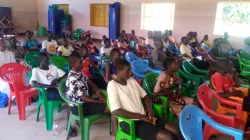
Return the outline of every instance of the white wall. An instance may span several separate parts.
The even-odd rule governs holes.
[[[174,26],[173,33],[174,31],[174,36],[179,42],[181,37],[186,35],[190,31],[197,31],[200,39],[206,34],[210,35],[211,40],[218,36],[213,35],[213,31],[214,27],[216,13],[217,3],[218,2],[222,1],[222,0],[116,0],[122,4],[121,15],[121,30],[125,29],[128,33],[133,29],[135,30],[137,35],[146,37],[147,31],[140,30],[141,14],[141,3],[150,2],[175,2],[175,15]],[[108,35],[108,27],[96,27],[90,26],[90,3],[112,3],[117,2],[114,0],[37,0],[38,18],[39,24],[43,26],[47,26],[47,15],[48,5],[53,4],[69,4],[70,13],[73,17],[73,29],[80,28],[86,30],[90,29],[94,31],[94,38],[101,38],[102,34]],[[234,47],[239,48],[243,45],[243,41],[244,37],[233,37],[233,36],[229,38],[231,43]],[[248,1],[246,0],[233,0],[236,1]],[[230,0],[223,0],[223,2],[228,1]]]
[[[19,32],[23,32],[29,29],[32,30],[36,29],[37,27],[38,22],[37,19],[37,4],[36,0],[0,0],[0,6],[7,6],[12,8],[12,12],[13,20],[21,27],[16,30]]]

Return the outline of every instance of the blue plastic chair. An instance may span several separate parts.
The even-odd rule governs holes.
[[[205,50],[210,51],[212,49],[204,44],[206,43],[202,43],[201,46],[202,49]]]
[[[140,60],[145,62],[148,67],[149,64],[149,60],[143,59],[142,59],[138,57],[133,53],[132,52],[128,52],[125,54],[125,58],[130,64],[135,60]]]
[[[146,73],[151,72],[159,74],[162,72],[158,70],[155,70],[149,67],[145,61],[141,60],[134,60],[131,65],[131,70],[134,75],[135,78],[139,79],[143,79]]]
[[[197,107],[193,105],[187,105],[182,111],[179,119],[179,123],[182,134],[184,136],[185,140],[203,140],[202,129],[202,121],[204,121],[214,128],[224,133],[234,137],[235,139],[236,140],[242,140],[243,138],[243,132],[244,131],[233,128],[222,125],[216,122],[209,117]]]

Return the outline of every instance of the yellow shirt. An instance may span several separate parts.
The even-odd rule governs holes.
[[[205,41],[207,40],[204,40],[203,43],[207,46],[211,48],[213,47],[213,46],[209,40]]]

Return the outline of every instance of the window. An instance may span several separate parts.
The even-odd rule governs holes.
[[[144,30],[158,30],[163,31],[167,29],[173,29],[174,20],[175,4],[173,3],[144,3],[142,4],[141,15],[141,29]]]
[[[108,13],[109,9],[109,4],[91,4],[90,13],[91,14],[90,18],[91,16],[90,23],[91,21],[90,25],[93,26],[98,26],[107,27],[108,25],[108,20],[109,14],[108,16],[109,11]]]
[[[228,32],[230,35],[235,36],[245,36],[249,35],[250,31],[250,2],[219,2],[217,6],[216,20],[215,21],[214,34],[218,35],[222,35],[224,32]]]

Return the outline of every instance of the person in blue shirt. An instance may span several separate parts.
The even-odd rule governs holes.
[[[246,38],[245,37],[244,43],[245,41],[245,44],[242,48],[241,50],[245,52],[250,55],[250,36]]]
[[[181,57],[181,54],[179,49],[176,45],[176,44],[171,42],[169,45],[168,49],[168,53],[169,52],[173,55],[171,56]]]
[[[25,41],[22,43],[22,48],[23,46],[25,50],[28,51],[38,51],[39,49],[38,45],[39,47],[39,42],[37,40],[33,39],[32,40],[33,33],[32,32],[28,30],[27,32],[26,30],[26,37],[27,37]]]

